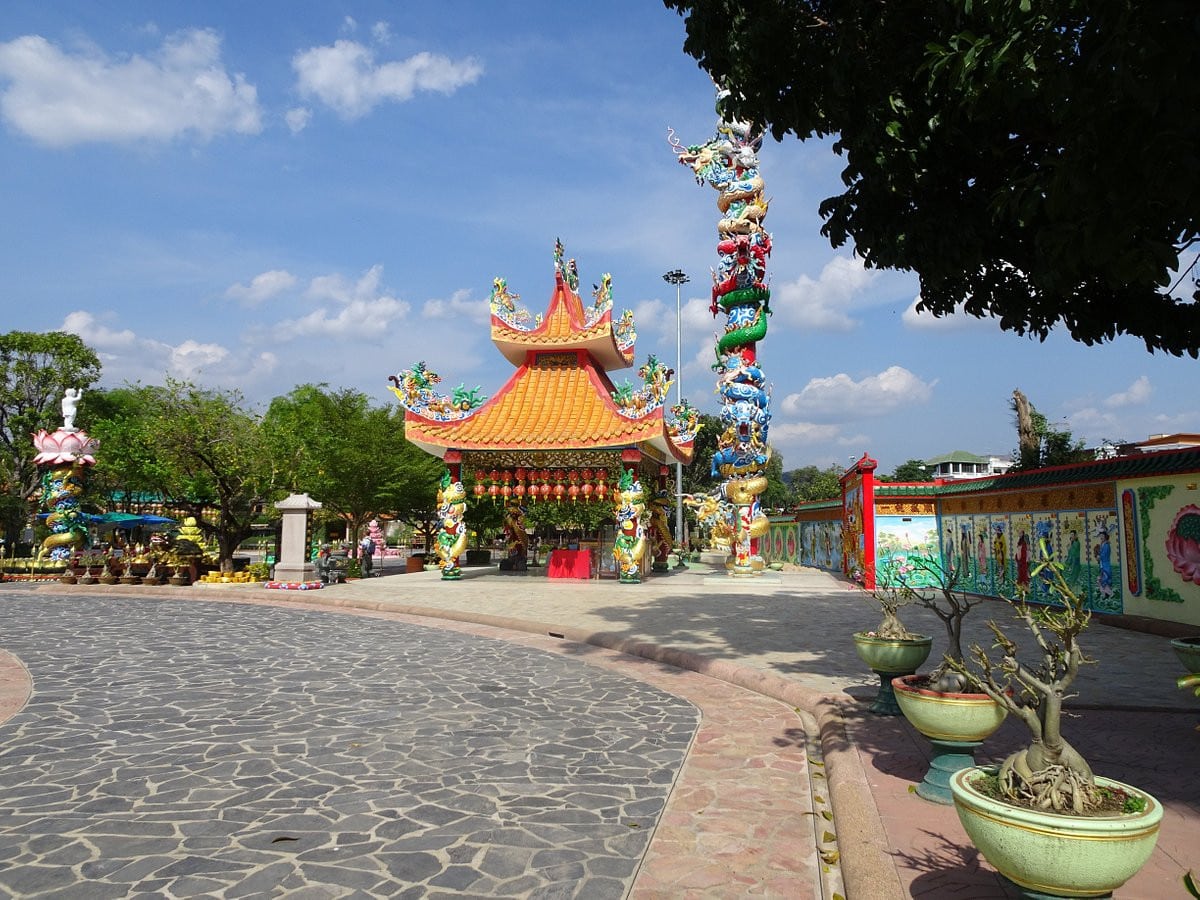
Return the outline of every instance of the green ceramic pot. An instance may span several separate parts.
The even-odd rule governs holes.
[[[997,730],[1005,718],[1008,711],[985,694],[939,692],[920,686],[924,676],[910,675],[893,678],[893,688],[899,705],[906,718],[917,730],[930,739],[966,742],[981,742]]]
[[[1142,812],[1109,817],[1074,816],[1015,807],[983,795],[969,783],[982,771],[994,773],[995,769],[969,768],[956,772],[950,780],[955,807],[967,835],[989,863],[1005,877],[1027,891],[1058,897],[1082,898],[1107,896],[1135,875],[1148,860],[1156,843],[1163,812],[1160,802],[1143,791],[1113,780],[1097,777],[1096,784],[1133,791],[1146,797],[1146,807]]]
[[[856,650],[860,658],[869,668],[878,673],[892,673],[896,675],[907,675],[915,672],[928,657],[932,646],[932,637],[919,635],[907,640],[886,639],[870,636],[864,632],[858,632],[853,635]]]
[[[1180,661],[1188,672],[1200,675],[1200,635],[1173,639],[1171,645]]]

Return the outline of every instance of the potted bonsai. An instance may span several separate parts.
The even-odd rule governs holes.
[[[104,557],[101,572],[99,576],[99,580],[101,584],[111,585],[117,583],[117,577],[111,569],[111,557],[107,553]]]
[[[1008,711],[985,693],[971,689],[966,678],[949,663],[963,664],[962,631],[965,616],[985,599],[980,596],[970,596],[958,589],[960,573],[931,558],[912,556],[902,561],[905,572],[901,579],[919,605],[930,611],[943,623],[947,638],[947,649],[939,666],[930,673],[899,676],[893,679],[893,690],[899,707],[909,722],[931,742],[933,751],[928,768],[915,793],[924,799],[946,805],[954,803],[949,787],[949,777],[962,768],[974,765],[974,750],[1003,723]]]
[[[1040,561],[1031,574],[1045,573],[1050,591],[1063,605],[1038,609],[1027,605],[1023,596],[1011,601],[1017,620],[1029,630],[1041,657],[1035,666],[1018,659],[1018,647],[995,622],[988,622],[1001,656],[995,660],[977,644],[970,649],[976,668],[953,662],[949,664],[1028,727],[1032,739],[1029,746],[1008,756],[998,767],[962,769],[950,781],[956,809],[967,834],[988,862],[1010,881],[1041,896],[1103,896],[1121,886],[1139,870],[1153,851],[1164,810],[1153,796],[1121,782],[1096,776],[1080,753],[1071,746],[1062,733],[1062,703],[1082,666],[1095,662],[1086,656],[1077,640],[1089,624],[1090,614],[1063,577],[1061,565],[1050,558],[1044,541],[1040,543]]]
[[[897,676],[913,674],[929,655],[933,637],[910,632],[899,619],[899,609],[915,601],[913,593],[900,582],[883,579],[870,595],[884,613],[880,623],[874,630],[854,633],[853,638],[858,656],[880,679],[880,688],[869,709],[875,715],[900,715],[891,683]]]

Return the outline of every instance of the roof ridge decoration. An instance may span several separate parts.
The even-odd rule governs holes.
[[[641,388],[635,389],[627,378],[623,384],[615,385],[616,390],[610,393],[619,413],[625,418],[634,419],[644,418],[663,406],[673,381],[674,370],[661,363],[655,355],[651,354],[645,364],[638,371],[638,375],[644,380]]]
[[[520,294],[509,291],[505,277],[496,277],[493,281],[493,286],[489,299],[490,313],[515,330],[529,332],[541,327],[544,319],[542,314],[532,315],[524,305],[519,304]]]
[[[454,389],[450,397],[438,393],[432,388],[442,380],[439,375],[426,367],[424,361],[420,361],[413,366],[389,377],[389,388],[397,397],[405,409],[429,419],[444,422],[465,419],[483,406],[487,398],[480,394],[481,386],[468,390],[463,383]]]

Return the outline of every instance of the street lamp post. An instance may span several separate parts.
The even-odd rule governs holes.
[[[676,287],[677,360],[676,371],[677,404],[682,404],[681,341],[681,286],[691,280],[680,268],[665,273],[662,278]],[[678,559],[678,564],[682,566],[684,546],[682,486],[682,464],[676,461],[676,522],[675,533],[681,554]]]

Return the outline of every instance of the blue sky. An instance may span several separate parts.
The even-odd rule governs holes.
[[[0,257],[5,329],[76,331],[101,354],[105,386],[179,378],[241,391],[256,405],[307,381],[360,389],[388,403],[387,376],[423,359],[444,384],[496,390],[512,371],[487,338],[487,300],[493,277],[503,276],[532,311],[542,311],[550,295],[555,237],[578,262],[582,287],[612,273],[616,309],[636,312],[639,364],[651,352],[675,365],[675,292],[661,274],[679,267],[693,279],[682,291],[683,391],[706,412],[717,410],[709,364],[718,323],[708,312],[709,271],[716,261],[716,195],[676,163],[666,138],[671,126],[684,143],[701,143],[714,132],[713,85],[683,49],[683,20],[651,0],[585,4],[554,2],[126,2],[7,0],[0,24]],[[990,320],[915,316],[916,280],[910,275],[865,271],[846,247],[834,252],[819,233],[818,203],[840,189],[840,162],[825,143],[768,140],[759,156],[771,204],[773,320],[759,357],[773,387],[771,441],[787,469],[845,463],[868,451],[886,473],[902,462],[956,450],[1007,454],[1017,443],[1008,400],[1017,387],[1050,419],[1091,443],[1200,428],[1196,361],[1150,354],[1132,338],[1089,349],[1055,333],[1044,343],[1004,333]]]

